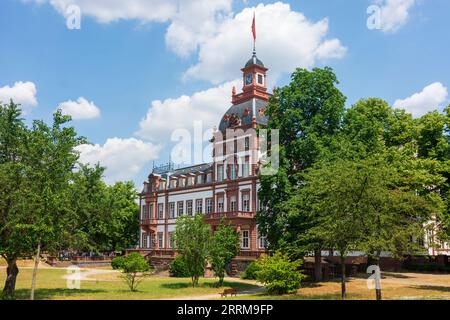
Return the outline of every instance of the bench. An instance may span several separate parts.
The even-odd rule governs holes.
[[[223,292],[220,293],[221,297],[227,297],[228,294],[230,294],[230,296],[233,296],[233,293],[236,297],[237,295],[237,290],[236,288],[232,288],[230,289],[224,289]]]

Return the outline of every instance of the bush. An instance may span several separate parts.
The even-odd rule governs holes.
[[[114,270],[119,270],[123,269],[125,261],[124,257],[120,256],[122,257],[117,257],[113,259],[112,258],[111,265]]]
[[[256,280],[256,272],[259,271],[259,268],[257,263],[255,262],[251,262],[246,268],[244,272],[241,274],[241,278],[243,279],[252,280]]]
[[[291,262],[288,256],[277,251],[273,256],[261,257],[256,263],[259,270],[255,272],[257,280],[265,286],[269,294],[278,295],[289,293],[295,293],[299,287],[304,276],[298,269],[303,264],[301,260]]]
[[[177,255],[179,256],[176,256],[172,263],[171,263],[169,268],[170,274],[173,277],[190,277],[189,271],[188,271],[185,259],[182,255]]]
[[[129,287],[131,291],[137,291],[138,284],[151,274],[150,272],[152,269],[148,262],[144,257],[137,253],[131,253],[124,257],[120,257],[113,259],[112,264],[113,269],[120,270],[122,273],[122,279],[126,282]]]

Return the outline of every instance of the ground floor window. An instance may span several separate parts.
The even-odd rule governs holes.
[[[150,236],[150,243],[149,245],[151,246],[149,246],[152,250],[155,247],[156,243],[155,235],[153,232]]]
[[[175,247],[174,236],[174,232],[170,232],[168,233],[169,239],[169,246],[170,248],[174,248]]]
[[[158,232],[158,248],[162,248],[164,247],[163,242],[163,232]]]
[[[218,197],[217,202],[217,212],[223,212],[224,210],[224,201],[223,197]]]
[[[259,248],[263,249],[267,247],[267,244],[266,237],[260,236],[259,239]]]
[[[146,233],[142,233],[142,248],[146,248],[150,247],[148,245],[148,237]]]

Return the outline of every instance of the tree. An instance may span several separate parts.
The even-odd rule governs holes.
[[[138,195],[133,183],[134,182],[129,181],[127,182],[119,182],[107,187],[107,197],[108,201],[107,208],[107,212],[109,216],[107,223],[107,242],[110,250],[118,251],[122,251],[136,244],[139,238],[139,219],[136,218],[139,216],[139,206],[137,200]]]
[[[308,170],[304,177],[305,186],[299,190],[292,203],[303,207],[304,211],[310,211],[310,218],[315,221],[315,225],[306,233],[305,240],[309,237],[322,239],[327,245],[338,250],[341,260],[341,276],[342,298],[346,297],[345,270],[345,259],[349,251],[357,249],[373,255],[379,255],[383,251],[388,251],[397,256],[406,253],[413,253],[421,248],[410,239],[423,237],[424,226],[434,215],[442,210],[442,202],[439,196],[429,190],[434,184],[442,182],[442,178],[426,173],[419,174],[412,169],[409,174],[381,157],[356,161],[343,159],[330,162],[321,163]]]
[[[23,145],[26,138],[26,128],[23,121],[20,117],[21,113],[19,106],[12,101],[8,104],[0,105],[0,254],[7,261],[6,278],[3,293],[3,297],[9,299],[13,298],[14,294],[16,279],[19,272],[16,262],[21,252],[29,249],[28,243],[23,241],[20,221],[19,217],[20,213],[19,209],[21,204],[25,201],[20,191],[25,184],[25,177],[23,173],[23,165],[20,161],[24,155],[24,150]]]
[[[151,275],[152,270],[150,264],[146,261],[144,257],[137,253],[130,253],[129,255],[122,257],[117,257],[112,260],[112,265],[113,269],[122,271],[122,278],[126,283],[129,287],[132,292],[137,291],[137,286],[147,277]]]
[[[74,147],[84,142],[84,138],[78,137],[75,128],[64,126],[72,119],[68,116],[63,116],[59,109],[53,116],[53,123],[50,127],[42,121],[34,120],[32,128],[28,132],[25,149],[27,155],[22,159],[25,164],[27,185],[22,191],[27,195],[28,200],[24,208],[28,217],[27,221],[30,241],[36,249],[35,254],[35,264],[33,272],[30,300],[33,300],[37,273],[41,250],[53,251],[56,249],[55,244],[60,241],[61,231],[64,227],[64,217],[67,212],[69,182],[79,156]]]
[[[199,276],[203,276],[207,262],[210,239],[210,228],[204,221],[204,215],[198,214],[193,217],[189,216],[182,216],[177,219],[176,228],[174,235],[174,238],[177,250],[185,259],[188,271],[191,278],[193,287],[198,285]]]
[[[78,136],[73,128],[65,126],[71,117],[63,116],[59,110],[54,114],[52,126],[48,126],[42,121],[33,121],[32,128],[27,128],[20,117],[20,108],[11,101],[9,105],[1,105],[0,122],[1,152],[0,161],[1,183],[3,187],[0,193],[2,208],[1,217],[2,223],[0,231],[1,235],[0,252],[8,263],[7,276],[3,293],[5,298],[12,298],[14,294],[15,282],[18,272],[16,262],[17,258],[26,255],[36,255],[32,281],[31,298],[33,300],[36,274],[41,249],[52,250],[60,239],[63,218],[67,212],[66,207],[68,181],[79,155],[73,149],[85,140]]]
[[[271,176],[260,176],[261,186],[259,193],[262,206],[256,217],[261,234],[267,237],[271,249],[282,249],[292,256],[299,257],[310,250],[314,250],[316,258],[316,279],[321,280],[321,250],[323,246],[319,239],[305,243],[297,236],[303,233],[310,227],[305,215],[297,215],[295,220],[291,220],[285,209],[285,204],[291,196],[293,190],[301,186],[301,177],[298,173],[312,166],[332,149],[336,143],[335,140],[341,128],[346,98],[337,87],[338,81],[336,76],[331,68],[327,67],[323,69],[316,68],[311,71],[303,69],[298,69],[292,74],[290,84],[281,88],[277,88],[267,107],[266,112],[268,119],[268,129],[279,129],[279,148],[280,166],[278,172]]]
[[[263,284],[267,289],[269,294],[281,295],[287,293],[295,293],[299,287],[304,276],[298,269],[302,264],[302,260],[290,261],[288,254],[282,254],[279,250],[272,256],[265,256],[256,261],[257,270],[256,275],[257,280]]]
[[[79,168],[73,175],[71,187],[71,199],[72,217],[71,221],[67,221],[66,231],[67,231],[65,247],[77,250],[102,252],[107,251],[121,251],[134,245],[138,238],[139,223],[138,216],[139,209],[136,201],[137,193],[132,182],[118,182],[112,185],[106,185],[102,179],[105,168],[98,165],[91,166],[79,164]]]
[[[231,227],[226,225],[225,224],[223,219],[212,237],[209,251],[209,255],[212,269],[214,272],[215,276],[219,278],[218,286],[223,286],[223,280],[225,275],[226,267],[237,254],[239,250],[239,237],[235,230]]]

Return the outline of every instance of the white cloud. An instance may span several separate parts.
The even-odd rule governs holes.
[[[32,82],[24,82],[20,81],[15,83],[12,87],[8,86],[0,87],[0,102],[5,103],[9,103],[10,99],[11,99],[16,103],[21,105],[24,113],[30,112],[32,108],[37,106],[38,102],[37,103],[36,92],[37,94],[36,85]]]
[[[75,101],[69,100],[61,103],[58,107],[58,109],[61,109],[63,114],[72,116],[71,117],[75,120],[92,119],[100,117],[100,109],[92,102],[87,101],[84,97],[80,97]]]
[[[116,138],[110,138],[102,145],[97,144],[91,145],[87,144],[81,145],[76,148],[80,153],[80,163],[89,164],[93,165],[98,163],[106,167],[105,176],[105,181],[108,183],[133,179],[146,163],[157,158],[161,148],[160,146],[149,143],[133,138],[126,139]]]
[[[419,117],[427,113],[427,112],[439,109],[446,100],[448,96],[448,90],[443,84],[439,82],[435,82],[425,87],[422,91],[402,100],[396,100],[393,107],[404,109],[415,117]]]
[[[417,2],[417,0],[376,0],[375,3],[381,7],[381,29],[386,32],[394,32],[396,31],[406,24],[409,18],[409,11]]]
[[[252,39],[250,27],[254,12],[256,12],[257,32],[257,48],[261,58],[270,68],[271,76],[268,83],[273,84],[280,74],[293,71],[297,67],[312,67],[319,60],[343,58],[347,50],[338,39],[326,39],[328,31],[328,22],[326,18],[316,22],[309,21],[301,12],[293,11],[289,5],[281,2],[244,9],[236,15],[232,11],[233,0],[131,0],[127,1],[117,0],[47,0],[60,14],[65,15],[66,8],[70,5],[79,5],[82,17],[89,16],[101,23],[108,23],[119,20],[136,20],[142,23],[163,22],[168,24],[165,37],[168,48],[180,56],[185,57],[198,52],[198,62],[186,71],[185,78],[204,79],[216,84],[236,78],[236,71],[245,63],[244,59],[251,56]],[[40,3],[46,0],[33,0]]]
[[[234,78],[237,71],[246,63],[245,58],[250,59],[252,48],[252,36],[250,30],[253,13],[256,12],[257,45],[258,56],[270,69],[269,83],[273,84],[281,73],[291,73],[296,67],[303,67],[308,68],[314,66],[318,60],[341,58],[345,55],[347,50],[338,39],[326,39],[328,31],[328,19],[323,19],[317,22],[310,22],[302,13],[293,11],[288,4],[279,2],[266,5],[261,4],[254,8],[246,8],[232,18],[225,20],[220,26],[217,33],[200,44],[199,57],[198,63],[190,67],[185,74],[185,78],[194,78],[208,80],[216,84]]]
[[[163,101],[157,100],[152,102],[147,114],[140,122],[140,129],[136,134],[140,137],[152,141],[168,140],[174,130],[179,129],[183,129],[192,130],[194,121],[202,121],[204,131],[219,125],[221,115],[225,113],[231,105],[231,94],[233,85],[239,88],[242,86],[242,81],[234,80],[204,91],[197,92],[190,96],[185,95],[174,99],[167,99]]]

